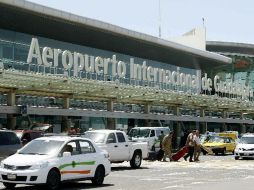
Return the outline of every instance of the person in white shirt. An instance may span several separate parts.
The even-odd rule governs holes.
[[[196,132],[196,130],[192,130],[192,131],[188,136],[186,141],[186,145],[184,146],[187,146],[189,150],[188,149],[188,153],[184,156],[184,160],[187,161],[188,156],[189,158],[189,162],[193,162],[193,158],[195,145],[194,137]]]
[[[200,161],[199,158],[201,151],[201,144],[199,136],[200,136],[199,133],[199,132],[197,129],[196,132],[194,136],[194,145],[195,143],[194,150],[194,161]]]

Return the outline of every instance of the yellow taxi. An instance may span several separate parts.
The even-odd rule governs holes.
[[[206,141],[201,145],[204,147],[208,149],[212,150],[213,154],[214,152],[216,156],[217,155],[220,153],[224,155],[229,152],[234,154],[234,150],[236,146],[236,144],[235,140],[230,137],[216,136],[211,136],[208,141]]]
[[[218,136],[220,136],[229,137],[233,139],[234,140],[238,139],[238,132],[236,131],[226,131],[218,133],[217,132]]]

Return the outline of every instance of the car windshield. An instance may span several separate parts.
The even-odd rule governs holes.
[[[240,143],[245,144],[254,144],[254,137],[243,137],[240,139]]]
[[[27,146],[26,146],[19,151],[19,154],[28,154],[49,155],[54,153],[59,150],[59,149],[62,145],[65,142],[63,141],[48,140],[44,140],[38,139],[40,140],[34,140],[27,144]]]
[[[106,134],[101,132],[86,132],[84,136],[85,138],[89,138],[90,139],[96,143],[101,143],[105,142],[106,136]]]
[[[215,136],[211,136],[209,140],[207,141],[210,143],[224,143],[224,138],[223,137]]]
[[[128,135],[130,137],[149,137],[150,129],[145,129],[139,128],[141,129],[131,129],[131,130]]]
[[[202,135],[201,134],[200,139],[201,144],[208,140],[207,135]]]

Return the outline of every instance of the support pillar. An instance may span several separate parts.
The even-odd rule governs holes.
[[[107,124],[106,129],[116,129],[116,119],[114,118],[107,118]],[[114,111],[113,107],[114,103],[113,100],[109,100],[107,104],[107,111],[112,112]]]
[[[13,114],[7,114],[7,128],[10,129],[15,129],[16,125],[16,116],[15,118]],[[15,92],[9,92],[7,96],[7,106],[15,106],[16,102],[16,96]]]
[[[240,132],[239,130],[240,134],[242,134],[247,132],[247,128],[246,124],[243,124],[243,122],[240,126]],[[243,121],[244,117],[243,113],[241,113],[241,114],[241,118]]]
[[[241,124],[240,130],[240,134],[242,134],[246,133],[247,129],[246,131],[247,128],[245,124]]]
[[[180,121],[176,121],[176,123],[177,124],[173,125],[174,135],[175,139],[172,140],[173,144],[172,144],[174,149],[178,149],[180,146],[182,132],[182,128],[181,123]],[[174,115],[179,116],[180,116],[180,108],[181,107],[177,106],[173,108]]]
[[[67,132],[69,127],[70,127],[70,122],[68,120],[68,116],[62,116],[62,131]],[[69,109],[70,105],[70,98],[66,97],[68,98],[64,98],[63,108],[65,109]]]
[[[222,126],[222,131],[227,131],[228,129],[228,127],[226,123],[223,123]],[[227,118],[227,112],[225,109],[222,114],[222,116],[224,119]]]
[[[200,122],[200,127],[199,128],[200,134],[203,134],[207,132],[207,122]],[[200,109],[200,117],[205,117],[205,109]]]
[[[144,105],[144,113],[146,114],[150,114],[151,106],[151,104],[147,103]],[[150,127],[151,127],[151,124],[150,120],[145,120],[144,123],[145,126]]]

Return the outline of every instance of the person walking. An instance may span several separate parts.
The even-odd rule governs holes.
[[[187,161],[187,158],[190,157],[189,160],[189,162],[193,162],[194,147],[195,145],[194,137],[196,133],[196,130],[193,130],[188,136],[186,142],[186,146],[188,146],[189,150],[187,154],[184,156],[184,160]]]
[[[200,137],[199,139],[200,135],[198,130],[196,130],[196,133],[194,137],[194,144],[195,142],[194,149],[194,161],[200,161],[199,158],[201,151],[201,146]]]
[[[162,143],[162,149],[164,152],[163,160],[165,163],[167,156],[171,162],[172,160],[172,140],[173,132],[171,132],[163,138]]]

